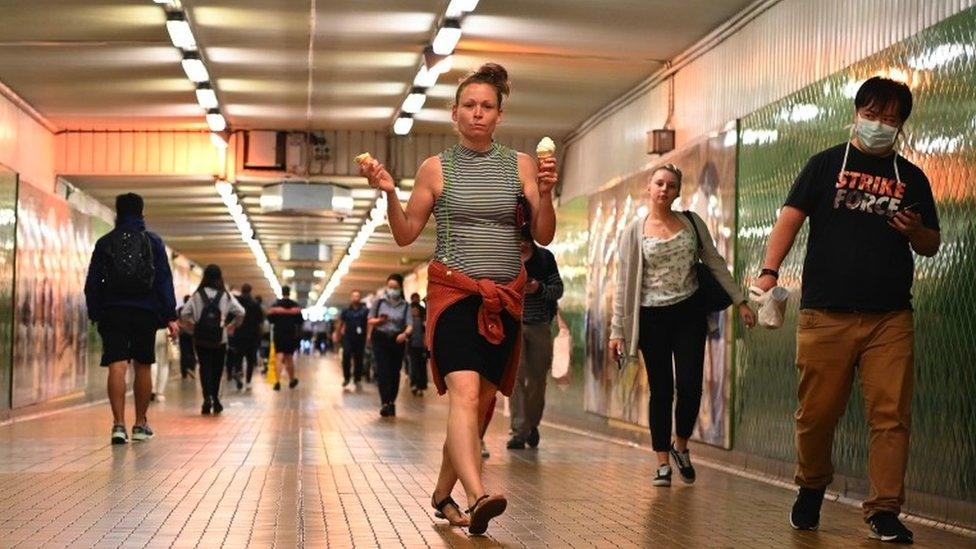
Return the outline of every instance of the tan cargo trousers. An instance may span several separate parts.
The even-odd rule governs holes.
[[[832,481],[834,470],[830,459],[835,428],[848,403],[855,373],[859,374],[870,432],[868,476],[871,490],[863,506],[865,519],[879,511],[899,512],[904,500],[904,483],[909,447],[910,407],[913,391],[914,338],[913,314],[910,310],[885,313],[845,313],[805,309],[799,313],[797,337],[797,365],[800,375],[796,421],[796,440],[798,459],[795,480],[799,486],[816,489],[826,488]]]

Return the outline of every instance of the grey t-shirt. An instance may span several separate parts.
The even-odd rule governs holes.
[[[406,331],[406,323],[409,312],[409,302],[402,300],[395,304],[384,298],[376,301],[372,306],[369,317],[376,318],[384,314],[388,316],[387,322],[374,326],[374,330],[388,334],[395,335]]]

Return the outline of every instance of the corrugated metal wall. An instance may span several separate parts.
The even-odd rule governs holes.
[[[675,78],[675,109],[673,121],[679,146],[799,89],[969,7],[976,5],[976,0],[783,0],[760,15],[732,36],[679,71]],[[649,91],[615,113],[568,145],[563,170],[562,200],[590,193],[608,181],[639,169],[652,159],[646,153],[646,131],[662,126],[667,116],[667,82]]]

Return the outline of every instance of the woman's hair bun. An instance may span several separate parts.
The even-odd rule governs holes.
[[[470,84],[477,83],[481,83],[490,85],[495,88],[498,96],[499,107],[501,106],[502,98],[510,94],[510,85],[508,79],[508,72],[504,67],[496,63],[485,63],[476,70],[460,80],[456,93],[455,100],[455,104],[459,103],[461,91]]]

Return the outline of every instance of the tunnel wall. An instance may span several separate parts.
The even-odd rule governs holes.
[[[857,82],[878,73],[910,81],[917,103],[899,150],[928,173],[941,216],[943,247],[936,258],[916,258],[916,392],[913,404],[913,437],[907,482],[909,511],[957,524],[976,526],[976,407],[971,396],[976,384],[976,323],[974,274],[976,203],[971,183],[976,172],[973,108],[976,103],[976,7],[960,13],[742,117],[733,141],[737,148],[735,273],[738,281],[749,279],[761,262],[769,229],[794,177],[811,154],[846,140]],[[783,267],[781,283],[793,293],[786,325],[778,331],[746,330],[736,323],[730,409],[731,451],[699,446],[702,454],[749,470],[791,480],[794,461],[792,414],[796,406],[795,319],[805,235],[804,229]],[[592,381],[590,346],[606,344],[593,320],[594,307],[582,305],[596,293],[610,291],[598,262],[612,261],[604,257],[583,259],[594,247],[594,234],[604,230],[593,212],[611,195],[638,197],[626,178],[587,196],[564,202],[559,209],[559,230],[554,246],[566,279],[586,270],[589,281],[569,283],[561,307],[575,333],[574,379],[565,388],[553,383],[548,391],[548,419],[578,427],[589,427],[646,444],[648,436],[638,424],[647,402],[634,398],[631,410],[588,413],[587,384]],[[867,437],[863,401],[856,386],[835,440],[834,458],[838,474],[832,489],[858,500],[866,495]],[[585,223],[579,219],[581,210],[591,212]],[[690,147],[684,146],[664,160],[669,160]]]

